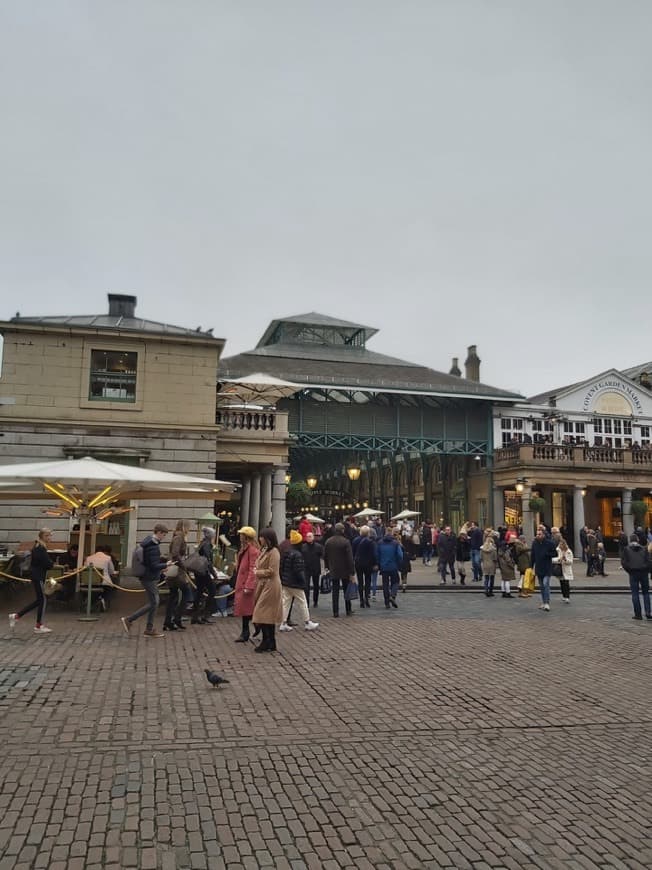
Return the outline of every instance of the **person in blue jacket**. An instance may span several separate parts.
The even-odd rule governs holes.
[[[386,533],[377,546],[379,568],[381,573],[385,606],[387,610],[391,607],[398,608],[396,597],[399,586],[399,574],[403,558],[403,549],[400,543],[390,533]]]

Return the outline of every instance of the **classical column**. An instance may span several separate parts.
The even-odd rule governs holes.
[[[275,466],[273,473],[273,478],[271,500],[271,505],[272,527],[276,533],[280,544],[285,537],[286,511],[286,491],[285,478],[286,468],[283,466]]]
[[[241,497],[240,522],[241,526],[249,525],[251,484],[251,478],[247,475],[243,480],[242,484]]]
[[[580,537],[580,533],[585,524],[584,503],[584,487],[575,484],[573,491],[573,517],[574,539],[574,556],[578,559],[582,559],[582,545]]]
[[[521,509],[523,533],[526,539],[528,546],[532,542],[534,535],[534,519],[529,504],[532,497],[532,492],[530,487],[524,485],[521,495]]]
[[[492,494],[493,508],[493,527],[496,528],[500,525],[504,525],[505,519],[504,496],[503,486],[494,486]]]
[[[250,524],[253,524],[257,532],[259,531],[260,510],[261,472],[255,472],[252,474],[251,485],[250,510]]]
[[[628,538],[634,531],[634,521],[631,509],[632,495],[632,489],[623,489],[621,497],[621,511],[623,530]]]
[[[259,528],[267,527],[270,524],[272,516],[272,481],[273,471],[270,469],[263,472],[261,484],[261,504],[259,524]]]

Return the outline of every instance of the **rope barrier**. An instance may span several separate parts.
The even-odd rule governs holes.
[[[95,566],[84,566],[80,569],[63,574],[57,577],[53,577],[47,578],[47,581],[57,583],[61,580],[76,576],[87,570],[90,567],[99,578],[104,579],[103,573]],[[127,593],[143,594],[146,589],[131,589],[120,585],[112,581],[112,587]],[[32,583],[31,578],[27,578],[19,577],[0,571],[0,577],[25,583]],[[215,600],[226,598],[234,594],[230,592],[220,595],[213,596]],[[186,575],[191,586],[196,590],[196,585],[190,577]],[[166,585],[167,581],[163,580],[156,585],[160,588]]]

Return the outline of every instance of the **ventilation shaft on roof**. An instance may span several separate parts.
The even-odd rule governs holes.
[[[134,318],[137,300],[136,296],[117,294],[108,294],[109,308],[109,316],[117,317]]]

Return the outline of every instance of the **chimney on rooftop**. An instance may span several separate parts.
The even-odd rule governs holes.
[[[116,317],[134,318],[137,300],[136,296],[117,294],[108,294],[109,308],[109,316]]]
[[[449,374],[454,376],[461,377],[461,371],[458,364],[459,358],[455,357],[452,360],[452,365]]]
[[[465,376],[467,380],[471,380],[476,382],[480,382],[480,365],[481,361],[477,354],[477,345],[472,345],[468,347],[468,354],[465,363]]]

